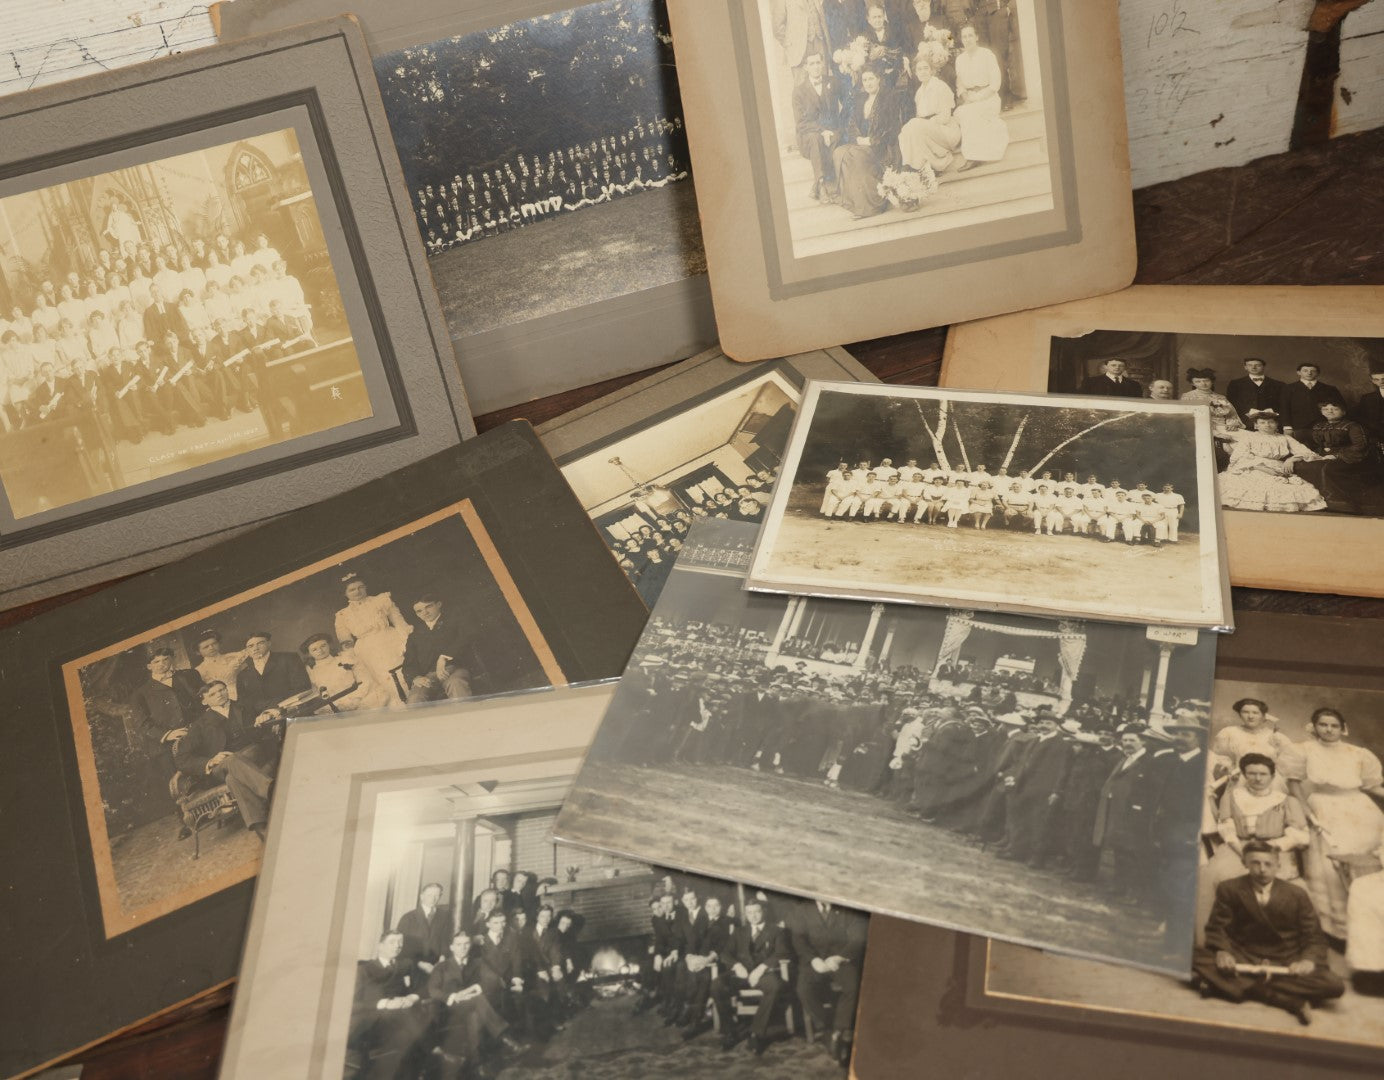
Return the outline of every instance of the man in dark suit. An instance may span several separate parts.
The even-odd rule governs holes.
[[[1311,1006],[1342,995],[1345,984],[1328,966],[1327,944],[1312,901],[1301,887],[1277,879],[1280,854],[1270,843],[1256,839],[1246,842],[1241,853],[1247,874],[1220,883],[1206,927],[1205,945],[1194,950],[1193,971],[1208,992],[1215,992],[1238,1004],[1248,998],[1293,1013],[1303,1025],[1311,1024]],[[1242,966],[1262,966],[1288,969],[1272,973],[1247,971]]]
[[[511,1023],[527,1022],[531,1031],[543,1031],[544,1017],[539,1000],[529,990],[523,976],[523,960],[518,932],[510,928],[508,916],[496,908],[487,919],[485,933],[474,940],[478,977],[486,998],[494,1009]]]
[[[177,332],[169,328],[152,354],[155,371],[164,370],[163,381],[155,392],[166,412],[177,417],[186,425],[192,427],[204,426],[210,409],[203,389],[202,378],[196,370],[197,358],[182,342]]]
[[[724,965],[734,946],[736,927],[734,921],[724,913],[722,901],[717,896],[710,896],[705,901],[706,929],[699,953],[689,953],[682,958],[687,971],[683,1008],[685,1030],[682,1037],[689,1041],[713,1027],[711,1021],[706,1018],[707,1006],[712,990],[713,965]]]
[[[1102,788],[1093,835],[1093,843],[1103,851],[1110,851],[1114,865],[1115,883],[1128,902],[1146,902],[1150,897],[1152,882],[1152,824],[1161,773],[1145,740],[1154,738],[1144,730],[1126,726],[1119,731],[1119,745],[1124,757],[1116,766]]]
[[[1344,406],[1344,398],[1338,387],[1319,381],[1320,369],[1316,364],[1305,362],[1297,367],[1299,379],[1286,387],[1283,393],[1281,410],[1283,431],[1310,445],[1312,428],[1321,420],[1320,405],[1325,402],[1334,402]]]
[[[829,201],[837,191],[833,152],[840,140],[843,123],[840,95],[835,80],[827,73],[822,55],[815,54],[805,58],[803,79],[794,89],[792,103],[799,151],[813,168],[813,182],[809,197],[815,200],[825,195]]]
[[[1374,372],[1369,376],[1375,388],[1370,392],[1362,395],[1351,414],[1351,418],[1361,425],[1370,441],[1377,459],[1384,447],[1384,372]]]
[[[488,1035],[516,1053],[523,1047],[508,1034],[508,1025],[485,997],[479,980],[478,965],[471,937],[463,931],[452,937],[447,950],[448,955],[434,966],[426,981],[427,996],[437,1008],[440,1052],[444,1076],[458,1080],[470,1069],[472,1075],[478,1075],[484,1036]]]
[[[156,757],[162,762],[166,776],[173,775],[174,767],[166,747],[197,713],[201,707],[200,693],[201,679],[193,670],[176,668],[172,649],[158,648],[151,652],[145,665],[151,677],[133,692],[128,703],[134,714],[135,723],[144,735],[148,746],[159,748]]]
[[[730,763],[747,767],[755,763],[770,729],[776,725],[779,703],[771,688],[773,680],[773,673],[765,669],[756,675],[757,686],[737,695],[730,704],[726,720],[729,729],[728,740],[731,744]]]
[[[1286,387],[1284,383],[1266,375],[1266,364],[1262,359],[1255,357],[1246,357],[1243,362],[1246,374],[1230,381],[1224,393],[1236,410],[1242,422],[1251,427],[1247,419],[1250,411],[1271,409],[1282,414],[1282,396]]]
[[[447,618],[441,599],[435,594],[423,593],[412,607],[418,622],[407,638],[401,671],[408,687],[407,699],[410,704],[433,700],[457,700],[471,696],[471,665],[472,647],[469,634],[459,620]]]
[[[705,952],[708,929],[708,913],[701,903],[693,885],[689,884],[684,887],[680,905],[676,912],[674,931],[678,958],[675,963],[674,996],[665,1015],[665,1026],[682,1025],[689,1021],[686,1009],[690,975],[686,962],[688,957],[700,955]]]
[[[399,919],[397,928],[404,938],[402,956],[403,960],[416,966],[424,976],[430,974],[438,961],[446,955],[452,934],[452,914],[450,908],[439,904],[443,889],[440,883],[428,883],[420,890],[418,907],[407,912]]]
[[[264,840],[270,795],[281,747],[272,729],[256,723],[239,702],[231,700],[225,683],[218,680],[205,685],[202,690],[203,712],[189,723],[186,733],[174,743],[173,758],[184,775],[192,779],[207,777],[225,784],[234,798],[246,827]]]
[[[792,944],[798,960],[797,992],[803,1006],[821,1032],[829,1030],[824,1003],[831,992],[837,994],[830,1026],[830,1045],[833,1056],[844,1066],[849,1062],[865,942],[866,919],[856,913],[844,911],[820,899],[799,913],[792,930]]]
[[[635,1008],[636,1015],[656,1006],[664,1011],[672,1000],[676,973],[677,943],[675,911],[676,899],[672,893],[659,891],[649,901],[651,928],[651,935],[648,950],[649,962],[645,970],[647,974],[642,982],[640,999]]]
[[[311,682],[304,663],[297,653],[273,651],[269,632],[254,632],[247,638],[245,646],[249,659],[241,668],[236,678],[238,701],[254,719],[267,710],[277,710],[281,702],[311,688]]]
[[[220,370],[228,405],[245,412],[251,411],[253,382],[249,366],[249,354],[246,346],[233,329],[229,319],[217,319],[215,336],[207,343],[205,355],[206,363]]]
[[[1102,396],[1142,398],[1144,389],[1139,382],[1127,376],[1127,364],[1123,359],[1111,358],[1104,361],[1101,366],[1101,374],[1087,377],[1082,382],[1078,392],[1083,394]]]
[[[164,297],[158,285],[150,284],[150,304],[146,309],[143,316],[145,339],[152,342],[162,342],[170,330],[180,339],[185,339],[188,328],[185,320],[176,305]]]
[[[357,1060],[363,1067],[355,1074],[362,1080],[375,1080],[417,1074],[424,1051],[423,1038],[430,1024],[432,1012],[421,1000],[425,986],[416,983],[415,975],[409,965],[398,959],[403,937],[396,931],[387,931],[378,941],[375,958],[358,963],[355,990],[347,1038],[348,1061]]]
[[[721,957],[720,971],[712,989],[712,995],[721,1023],[723,1049],[729,1050],[746,1035],[736,1011],[735,1002],[738,995],[746,989],[759,990],[759,1002],[749,1026],[750,1048],[760,1056],[768,1045],[767,1030],[784,989],[782,965],[788,956],[784,933],[780,927],[767,924],[764,901],[752,896],[744,905],[745,924],[738,928],[728,954]]]
[[[1207,755],[1204,748],[1209,734],[1205,721],[1210,709],[1189,705],[1177,710],[1173,720],[1163,727],[1173,739],[1173,747],[1165,754],[1156,755],[1163,771],[1153,815],[1152,836],[1158,855],[1159,913],[1165,926],[1164,949],[1170,956],[1185,957],[1186,944],[1194,937],[1194,912],[1186,883],[1195,882],[1200,850],[1200,828],[1207,809]]]
[[[1001,857],[1025,861],[1035,867],[1041,865],[1050,854],[1051,826],[1059,803],[1064,796],[1072,761],[1071,747],[1060,735],[1057,718],[1050,706],[1039,706],[1031,721],[1031,731],[1035,735],[1019,767],[1004,779],[1008,792],[1006,843]]]

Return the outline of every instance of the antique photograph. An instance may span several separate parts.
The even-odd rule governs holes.
[[[1204,413],[1190,406],[1095,400],[1069,407],[1043,396],[811,382],[805,393],[749,576],[750,589],[793,592],[1211,628],[1226,628],[1231,615],[1220,548],[1211,431]]]
[[[1222,504],[1229,509],[1283,513],[1343,514],[1384,517],[1384,338],[1274,336],[1095,330],[1078,337],[1052,337],[1048,391],[1206,404],[1211,414]]]
[[[21,519],[371,418],[372,406],[297,136],[287,128],[0,198],[0,480],[12,517]]]
[[[701,522],[681,554],[554,829],[560,839],[874,910],[1078,954],[1184,974],[1188,969],[1215,636],[1191,631],[749,593],[741,587],[755,529],[743,523]]]
[[[762,46],[766,55],[781,174],[793,255],[802,258],[1053,210],[1054,182],[1038,52],[1038,25],[1033,0],[969,3],[964,0],[757,0]]]
[[[560,461],[562,472],[646,603],[653,606],[694,521],[704,518],[760,523],[769,502],[801,391],[783,372],[772,371],[752,377],[658,423],[644,424],[626,437],[604,444],[588,455]]]
[[[342,1075],[346,1080],[493,1077],[707,1075],[726,1069],[768,1080],[839,1079],[848,1058],[868,922],[865,914],[665,869],[553,842],[550,830],[571,775],[532,779],[427,784],[381,794],[374,805],[368,869],[363,888],[364,917],[355,940],[351,1019]],[[845,960],[834,973],[816,971],[833,955]]]
[[[1266,672],[1266,681],[1216,680],[1201,856],[1193,970],[1190,981],[1049,956],[997,943],[988,955],[985,997],[1030,1001],[1235,1030],[1384,1048],[1384,823],[1383,728],[1378,721],[1384,702],[1381,691],[1284,681],[1281,673]]]
[[[193,613],[170,612],[169,622],[63,666],[107,936],[117,935],[252,876],[258,867],[285,723],[301,717],[386,709],[557,685],[566,681],[469,500]]]
[[[432,271],[454,337],[464,337],[666,284],[706,272],[667,19],[662,0],[604,0],[547,15],[399,50],[375,58],[375,69]]]

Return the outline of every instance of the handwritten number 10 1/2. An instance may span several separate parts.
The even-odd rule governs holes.
[[[1183,0],[1173,0],[1167,9],[1151,16],[1147,41],[1147,45],[1151,46],[1155,37],[1174,37],[1181,32],[1199,34],[1199,31],[1187,25],[1189,15],[1183,4]]]

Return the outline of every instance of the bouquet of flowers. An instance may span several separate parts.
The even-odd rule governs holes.
[[[838,69],[844,74],[855,79],[871,59],[871,51],[869,41],[862,35],[855,38],[844,48],[835,51],[832,58]]]
[[[878,188],[879,194],[886,199],[894,208],[908,212],[916,211],[938,190],[939,184],[934,170],[924,163],[922,170],[886,168]]]

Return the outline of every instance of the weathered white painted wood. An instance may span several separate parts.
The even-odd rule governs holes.
[[[1384,124],[1384,2],[1374,0],[1350,14],[1342,22],[1341,71],[1337,84],[1334,133],[1340,135],[1369,130]]]

